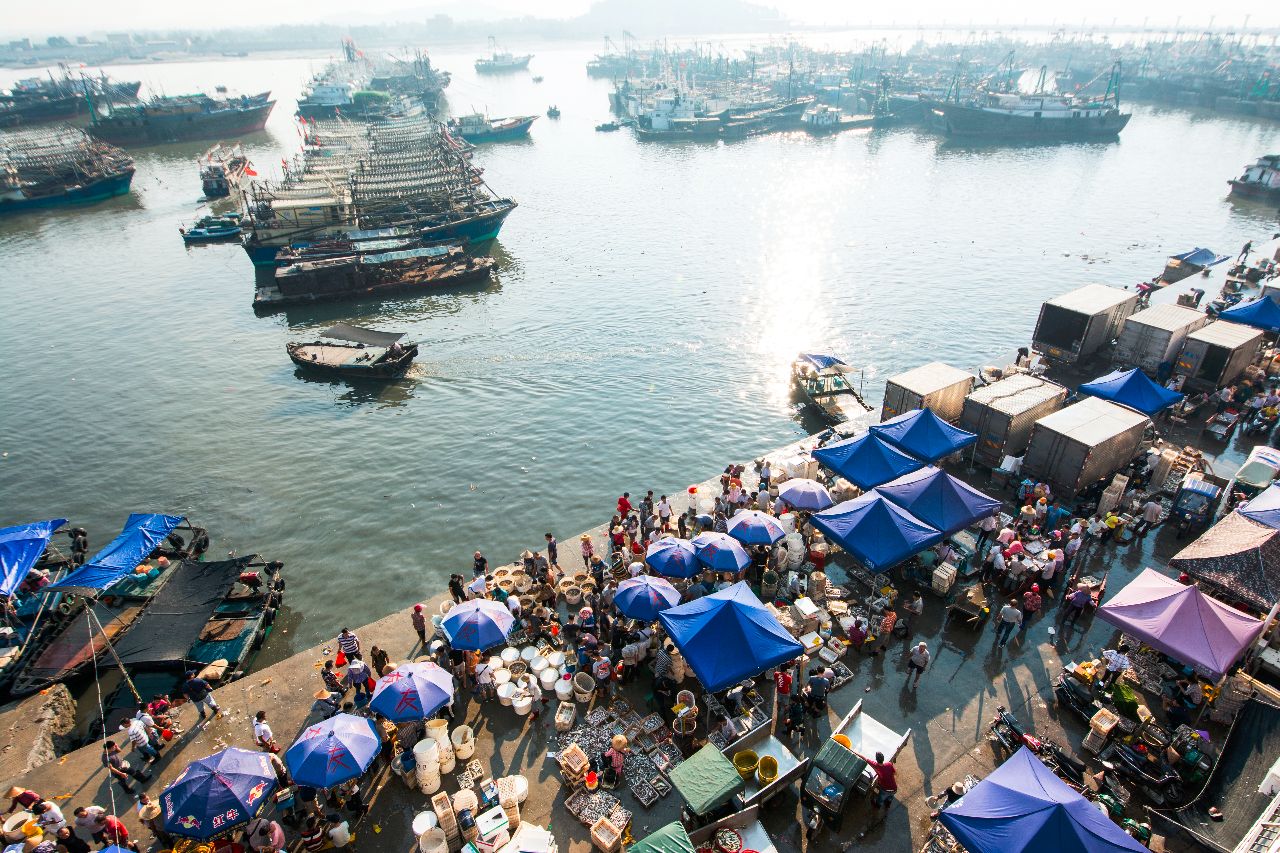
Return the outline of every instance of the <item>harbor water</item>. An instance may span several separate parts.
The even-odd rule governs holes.
[[[861,369],[869,399],[878,402],[886,376],[933,359],[973,368],[1027,342],[1042,300],[1088,282],[1127,286],[1160,273],[1165,256],[1201,245],[1226,253],[1277,229],[1275,209],[1228,200],[1226,180],[1280,141],[1277,124],[1138,105],[1120,143],[965,149],[918,130],[856,131],[818,139],[799,132],[724,143],[654,143],[592,129],[606,118],[610,82],[585,76],[594,45],[537,45],[530,73],[477,78],[471,64],[481,44],[433,51],[434,61],[455,76],[446,96],[453,113],[540,114],[529,140],[481,146],[473,158],[494,190],[520,202],[491,251],[501,264],[496,282],[422,296],[335,304],[255,317],[252,266],[238,245],[184,247],[177,230],[203,212],[195,161],[205,145],[139,148],[133,193],[104,204],[0,219],[0,354],[0,525],[64,515],[90,531],[91,550],[111,539],[130,511],[182,512],[211,531],[214,554],[257,551],[287,564],[291,615],[278,655],[432,595],[481,548],[494,564],[541,545],[544,530],[566,536],[605,520],[619,489],[670,491],[802,435],[788,393],[788,363],[800,349],[833,350]],[[170,94],[225,85],[246,93],[272,88],[280,102],[265,132],[243,140],[262,177],[272,177],[300,143],[292,111],[300,87],[325,56],[220,60],[107,68],[109,74]],[[419,363],[403,381],[375,386],[328,381],[297,373],[283,349],[339,320],[406,333],[421,344]],[[0,89],[31,71],[2,71]],[[565,541],[561,562],[576,561],[576,542]]]

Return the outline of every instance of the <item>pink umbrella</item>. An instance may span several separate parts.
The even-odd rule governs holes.
[[[1177,660],[1216,677],[1222,677],[1240,657],[1263,629],[1262,621],[1237,610],[1203,593],[1198,587],[1185,585],[1148,568],[1098,609],[1098,616],[1152,647]]]

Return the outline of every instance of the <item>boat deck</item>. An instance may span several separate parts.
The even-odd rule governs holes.
[[[383,348],[367,347],[362,349],[346,346],[323,344],[306,344],[297,348],[297,355],[310,360],[318,366],[333,367],[352,367],[371,366],[387,351]]]
[[[106,648],[103,638],[104,634],[108,641],[113,641],[131,627],[143,610],[141,603],[109,610],[99,607],[96,615],[102,624],[102,632],[94,627],[91,641],[87,618],[82,614],[77,618],[80,626],[69,626],[18,676],[21,681],[40,682],[57,680],[69,672],[89,662]]]

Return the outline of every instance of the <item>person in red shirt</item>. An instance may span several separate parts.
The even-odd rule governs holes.
[[[633,507],[629,500],[629,491],[620,497],[617,502],[617,511],[619,515],[624,518],[632,512]]]
[[[103,819],[102,834],[107,845],[113,845],[137,851],[136,845],[130,843],[129,832],[122,822],[116,816],[108,814]]]
[[[793,677],[789,671],[780,667],[774,674],[774,679],[778,697],[778,706],[785,704],[790,693],[793,681]]]
[[[6,814],[12,813],[20,806],[25,810],[30,810],[36,805],[44,801],[44,798],[36,792],[18,786],[14,786],[9,790],[7,795],[11,800],[11,804]]]
[[[896,777],[896,769],[892,762],[885,760],[883,753],[877,751],[874,761],[868,762],[876,775],[878,791],[873,801],[873,809],[879,810],[883,806],[886,816],[897,790]]]

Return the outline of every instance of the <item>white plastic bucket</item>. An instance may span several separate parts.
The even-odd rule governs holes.
[[[504,666],[508,666],[516,661],[520,659],[520,651],[513,647],[507,647],[502,650],[500,657]]]
[[[519,689],[513,683],[507,682],[497,688],[497,695],[501,704],[507,706],[511,706],[515,695]]]
[[[539,674],[539,679],[541,686],[544,691],[549,691],[554,689],[560,679],[558,670],[546,666]]]
[[[457,759],[462,760],[469,759],[475,752],[475,743],[473,730],[468,726],[462,725],[455,728],[451,735],[451,741]]]
[[[491,670],[496,671],[504,667],[500,655],[495,655],[490,657],[489,656],[487,663]]]
[[[439,761],[439,743],[432,738],[424,738],[416,743],[412,749],[417,771],[423,768],[437,768]]]
[[[512,677],[510,670],[503,668],[501,668],[494,671],[494,684],[499,687],[511,681]]]
[[[582,590],[577,586],[569,586],[564,592],[566,602],[570,604],[578,604],[582,599]]]
[[[532,701],[531,697],[527,694],[522,693],[513,700],[514,711],[521,716],[528,715],[531,709]]]
[[[535,675],[540,675],[548,666],[548,660],[540,655],[535,655],[529,662],[530,671]]]
[[[573,689],[575,698],[578,702],[585,703],[590,702],[595,692],[596,686],[595,679],[589,674],[584,672],[575,674],[573,681]]]
[[[446,834],[443,830],[434,827],[418,835],[418,845],[419,853],[448,853],[448,846]]]
[[[561,677],[555,684],[555,692],[557,697],[563,701],[569,701],[573,696],[574,692],[572,679],[568,677]]]
[[[564,667],[565,659],[565,653],[558,651],[553,651],[547,656],[547,660],[550,667],[556,669],[561,669]]]
[[[520,652],[520,657],[526,664],[530,664],[535,658],[539,656],[537,649],[533,646],[525,646]]]
[[[430,811],[425,811],[415,815],[412,824],[412,832],[416,837],[420,837],[430,830],[437,828],[438,824],[438,820],[434,812]]]
[[[449,746],[449,738],[448,721],[441,719],[432,719],[427,722],[426,727],[427,736],[434,739],[439,743],[442,750]]]
[[[441,745],[440,752],[440,760],[439,769],[441,774],[451,772],[455,769],[456,763],[456,757],[452,745]]]
[[[442,783],[441,776],[437,773],[425,781],[421,776],[418,780],[418,785],[421,791],[424,795],[431,796],[439,791]]]

